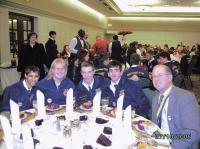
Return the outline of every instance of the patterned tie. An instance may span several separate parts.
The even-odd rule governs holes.
[[[161,128],[161,121],[162,109],[164,108],[162,108],[158,117],[157,116],[157,120],[159,128]],[[160,97],[158,103],[158,107],[159,109],[164,98],[164,95],[160,95]]]

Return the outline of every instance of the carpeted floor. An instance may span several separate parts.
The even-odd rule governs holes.
[[[189,81],[190,80],[185,80],[186,85],[186,89],[189,90],[194,93],[196,97],[199,104],[200,104],[200,75],[198,74],[192,74],[191,77],[192,82],[193,86],[193,88],[191,85]]]

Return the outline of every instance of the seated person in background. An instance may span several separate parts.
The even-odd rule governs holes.
[[[70,79],[74,82],[75,85],[77,85],[82,78],[80,71],[81,69],[81,63],[85,61],[89,61],[89,52],[85,50],[81,50],[77,52],[77,59],[72,60],[70,64],[69,65],[67,75],[69,78]]]
[[[200,117],[198,105],[195,96],[191,93],[187,91],[177,87],[173,85],[172,80],[173,79],[171,70],[165,65],[156,65],[153,70],[152,75],[154,87],[159,91],[159,94],[154,97],[152,105],[152,121],[158,125],[164,132],[163,136],[167,133],[166,137],[170,135],[175,137],[175,139],[171,139],[165,140],[170,142],[172,148],[177,149],[187,149],[192,146],[193,141],[197,141],[200,137]],[[182,138],[177,138],[182,135]]]
[[[106,78],[99,76],[94,76],[95,72],[95,69],[92,63],[88,62],[83,62],[81,65],[81,74],[83,78],[79,83],[75,90],[76,101],[76,105],[91,106],[92,106],[92,102],[94,97],[96,94],[97,93],[103,89],[109,84],[110,80]]]
[[[135,53],[133,53],[130,57],[130,62],[131,66],[128,70],[124,71],[123,75],[125,78],[129,78],[133,76],[133,75],[137,75],[138,77],[149,78],[149,76],[148,72],[139,66],[140,64],[140,55],[139,55]]]
[[[108,73],[108,74],[111,79],[111,81],[109,85],[107,85],[107,87],[102,90],[102,95],[101,99],[108,99],[109,101],[109,106],[114,107],[116,107],[117,101],[120,95],[124,94],[124,98],[123,109],[130,105],[132,106],[132,109],[135,109],[136,113],[142,116],[147,117],[150,109],[150,105],[149,101],[136,81],[134,81],[126,79],[122,79],[121,77],[123,72],[122,71],[122,66],[120,62],[116,61],[111,61],[108,67],[109,68]]]
[[[3,101],[2,106],[0,110],[2,112],[10,112],[10,99],[17,103],[19,106],[20,111],[26,110],[34,107],[32,105],[32,100],[36,100],[36,90],[37,90],[35,86],[40,76],[40,71],[38,67],[34,66],[29,66],[25,68],[25,79],[21,80],[18,82],[8,87],[4,90],[3,97]]]
[[[95,73],[96,75],[100,75],[103,76],[108,77],[107,73],[108,71],[108,65],[110,62],[110,58],[109,60],[110,56],[108,52],[107,54],[101,54],[99,57],[99,64],[96,69]]]
[[[177,63],[173,63],[170,58],[170,54],[167,52],[161,52],[157,54],[157,60],[158,64],[163,64],[167,66],[171,69],[173,76],[174,77],[182,72],[180,70],[180,65],[177,65]]]
[[[56,58],[52,63],[47,77],[42,80],[38,82],[37,86],[43,93],[45,97],[45,103],[55,103],[60,105],[65,104],[66,104],[66,98],[67,92],[70,88],[74,88],[74,84],[73,83],[70,79],[66,78],[67,70],[67,66],[65,62],[62,58]]]
[[[153,55],[154,57],[154,51],[150,50],[148,52],[147,50],[146,56],[147,61],[148,60],[147,64],[149,73],[150,72],[152,72],[153,68],[157,63],[158,62],[154,59]]]

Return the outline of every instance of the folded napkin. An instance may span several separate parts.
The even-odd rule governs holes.
[[[37,96],[37,104],[38,108],[37,106],[38,110],[38,119],[45,119],[46,115],[45,104],[45,98],[43,93],[39,90],[38,89],[36,94]]]
[[[67,93],[66,102],[66,114],[68,115],[72,115],[73,113],[73,90],[74,89],[70,88]]]
[[[7,148],[9,149],[13,149],[14,145],[13,147],[13,137],[11,131],[11,127],[9,121],[6,117],[0,115],[0,119],[2,127],[4,134],[4,138],[6,145]]]
[[[122,116],[123,110],[122,109],[123,107],[124,95],[122,95],[118,98],[117,105],[116,118],[117,121],[120,122],[122,121]]]
[[[34,144],[32,136],[31,129],[29,128],[27,127],[29,126],[23,125],[22,133],[23,137],[23,145],[24,149],[34,149]]]
[[[92,149],[94,148],[90,145],[85,145],[84,144],[83,149]]]
[[[14,101],[10,100],[10,108],[11,112],[12,124],[12,133],[20,135],[21,131],[21,121],[19,115],[19,108],[18,103],[17,105]]]
[[[94,96],[93,103],[93,114],[94,116],[98,116],[100,113],[100,105],[101,95],[101,91],[100,91]]]
[[[101,118],[96,117],[98,118],[96,118],[96,123],[100,124],[104,124],[108,122],[109,121]]]
[[[112,128],[110,127],[104,127],[103,132],[105,134],[112,134]]]
[[[96,142],[104,146],[111,146],[112,142],[111,140],[104,135],[102,134],[101,133],[99,137],[98,137]]]

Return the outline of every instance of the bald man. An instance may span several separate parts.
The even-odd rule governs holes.
[[[193,94],[187,91],[174,86],[172,82],[172,73],[169,67],[165,65],[156,65],[153,70],[152,75],[153,82],[154,86],[160,93],[154,98],[152,105],[152,121],[154,122],[167,134],[165,139],[169,136],[168,140],[174,149],[186,149],[191,147],[192,143],[197,140],[200,133],[200,116],[198,108],[197,100]]]

